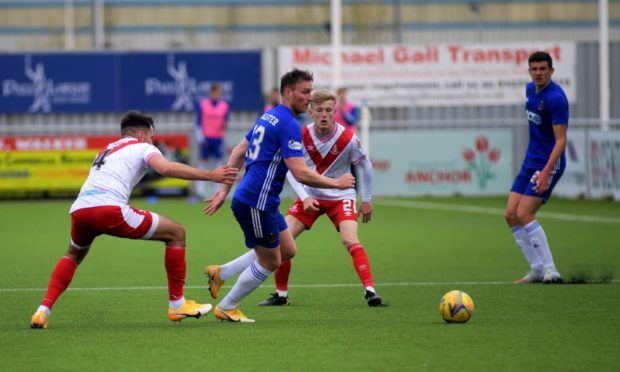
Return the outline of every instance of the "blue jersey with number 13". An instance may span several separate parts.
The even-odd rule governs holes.
[[[279,105],[260,116],[253,127],[245,136],[249,143],[245,156],[246,172],[235,192],[234,198],[246,204],[261,210],[265,210],[279,207],[280,201],[279,196],[282,190],[288,169],[283,159],[290,157],[303,157],[301,126],[295,119],[291,111],[287,106]]]

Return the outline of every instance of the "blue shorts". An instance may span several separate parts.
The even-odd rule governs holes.
[[[208,159],[209,157],[213,157],[219,160],[223,158],[224,150],[224,142],[222,138],[205,138],[204,142],[202,142],[200,146],[201,156],[202,159]]]
[[[533,188],[536,184],[529,182],[536,171],[541,169],[527,167],[523,164],[513,183],[512,187],[510,191],[523,195],[543,198],[543,203],[546,203],[550,196],[555,186],[563,174],[565,169],[565,162],[562,162],[559,168],[552,172],[549,177],[551,181],[548,189],[542,194],[536,193]]]
[[[244,233],[245,239],[245,243],[248,248],[253,248],[257,245],[268,248],[275,248],[280,245],[279,232],[287,229],[287,225],[283,216],[278,208],[268,211],[262,211],[256,208],[252,207],[233,198],[231,208],[235,217]]]

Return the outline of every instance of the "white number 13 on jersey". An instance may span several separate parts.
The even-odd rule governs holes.
[[[247,157],[252,160],[256,160],[259,154],[260,150],[260,145],[264,139],[265,131],[265,127],[261,126],[255,126],[253,133],[254,138],[250,146],[246,152]]]

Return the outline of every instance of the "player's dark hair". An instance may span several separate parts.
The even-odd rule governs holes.
[[[152,117],[144,115],[137,111],[130,111],[121,119],[121,134],[124,136],[128,134],[133,134],[136,129],[154,129],[154,125]]]
[[[291,88],[289,89],[294,89],[297,84],[301,81],[313,81],[313,74],[306,70],[302,70],[295,68],[282,76],[280,86],[280,94],[284,97],[284,91],[286,87]]]
[[[541,62],[546,61],[548,62],[548,66],[549,68],[553,68],[553,64],[552,57],[546,52],[542,51],[538,51],[531,54],[528,59],[528,67],[529,65],[530,67],[533,62]]]

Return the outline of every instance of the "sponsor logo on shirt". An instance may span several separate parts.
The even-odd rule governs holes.
[[[80,196],[89,196],[106,194],[107,192],[107,190],[101,188],[97,188],[95,189],[89,189],[82,192]]]
[[[536,125],[540,125],[542,121],[541,117],[537,114],[528,110],[526,110],[526,113],[528,120],[536,124]]]
[[[302,145],[300,142],[292,140],[289,140],[288,145],[288,147],[292,150],[300,150],[302,149]]]

